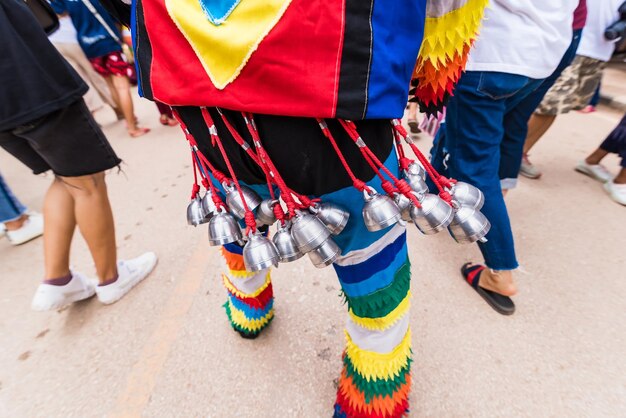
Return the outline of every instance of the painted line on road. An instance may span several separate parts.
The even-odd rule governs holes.
[[[211,254],[207,247],[206,240],[201,240],[191,257],[186,269],[165,305],[155,329],[147,341],[137,362],[133,367],[128,377],[126,386],[118,398],[115,408],[109,416],[117,418],[140,417],[149,400],[172,347],[177,338],[186,316],[198,291]]]

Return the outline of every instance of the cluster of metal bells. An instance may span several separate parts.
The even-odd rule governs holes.
[[[485,241],[485,237],[490,228],[490,223],[480,211],[484,202],[484,195],[479,189],[465,182],[455,182],[450,191],[453,201],[453,207],[438,196],[430,193],[425,180],[426,172],[422,166],[413,161],[403,172],[403,177],[412,189],[412,193],[420,203],[419,208],[405,195],[398,193],[392,198],[376,193],[372,188],[364,191],[365,203],[363,209],[363,216],[366,227],[371,231],[377,231],[393,225],[401,221],[414,223],[420,232],[426,235],[433,235],[447,228],[452,237],[459,243],[470,243],[478,241]]]

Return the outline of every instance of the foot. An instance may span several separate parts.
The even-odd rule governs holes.
[[[603,183],[613,180],[613,174],[601,164],[588,164],[585,160],[581,160],[575,168],[575,170],[592,178]]]
[[[176,126],[178,125],[178,121],[176,119],[168,117],[167,115],[161,115],[159,120],[162,125],[167,126]]]
[[[511,272],[497,271],[486,269],[480,274],[478,285],[480,287],[505,296],[514,296],[517,292],[517,288],[515,284]]]
[[[134,129],[128,129],[128,131],[129,135],[133,138],[136,138],[144,135],[151,131],[150,130],[149,128],[138,127]]]
[[[118,277],[115,282],[102,286],[97,286],[96,291],[98,299],[104,304],[110,304],[114,303],[120,299],[132,289],[136,285],[148,276],[148,275],[154,268],[157,262],[157,255],[152,252],[148,252],[136,258],[129,260],[118,262]]]
[[[542,173],[539,169],[530,162],[527,154],[523,154],[519,173],[525,177],[532,179],[537,179],[541,177]]]
[[[418,123],[416,118],[409,118],[407,121],[408,127],[409,125],[410,132],[412,135],[416,135],[420,133],[421,133],[421,131],[418,126]]]
[[[96,281],[88,278],[77,272],[72,272],[72,278],[67,284],[60,286],[52,285],[44,283],[40,284],[33,298],[31,306],[33,310],[40,311],[59,309],[64,307],[74,302],[92,297],[96,291]]]
[[[612,181],[614,180],[610,180],[603,185],[605,189],[613,200],[618,203],[626,206],[626,184],[617,184]]]
[[[596,107],[592,105],[587,105],[587,106],[580,110],[578,111],[581,113],[592,113],[596,111]]]
[[[14,245],[20,245],[25,243],[42,235],[43,233],[43,225],[44,223],[42,214],[30,214],[19,229],[11,230],[6,230],[5,233],[9,241]]]

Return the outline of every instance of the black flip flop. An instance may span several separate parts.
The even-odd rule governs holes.
[[[472,263],[468,262],[461,267],[461,272],[464,278],[467,282],[494,310],[503,315],[512,315],[515,311],[515,305],[512,299],[507,296],[488,290],[478,286],[480,274],[486,267],[478,264],[474,265]]]

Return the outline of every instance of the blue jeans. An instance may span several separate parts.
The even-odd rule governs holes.
[[[26,208],[21,203],[13,194],[4,181],[3,177],[0,174],[0,223],[2,223],[18,219],[22,215],[26,212]]]
[[[523,100],[540,85],[542,81],[519,75],[494,72],[469,71],[463,74],[447,107],[446,121],[441,127],[433,145],[432,156],[435,168],[446,175],[471,184],[481,189],[485,195],[485,203],[482,211],[492,224],[486,243],[479,243],[487,267],[497,270],[511,270],[518,267],[510,223],[502,192],[516,181],[521,161],[522,152],[527,132],[527,122],[535,107]]]

